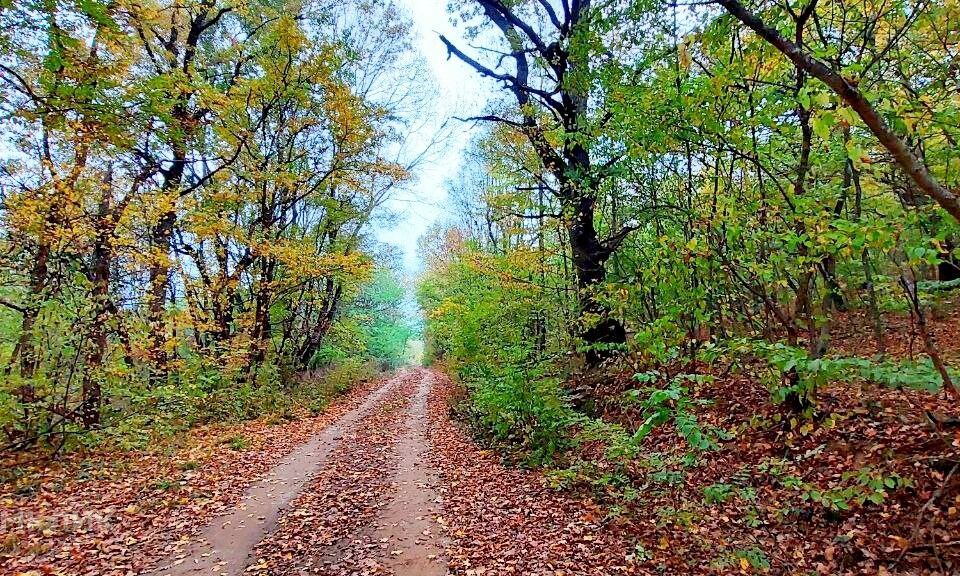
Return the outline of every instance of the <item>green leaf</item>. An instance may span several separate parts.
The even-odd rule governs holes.
[[[823,111],[814,117],[812,121],[812,127],[815,134],[823,140],[829,140],[831,129],[835,124],[835,118],[833,112],[829,111]]]

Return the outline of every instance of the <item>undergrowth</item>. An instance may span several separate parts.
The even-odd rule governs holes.
[[[588,415],[575,407],[568,385],[544,363],[527,366],[504,365],[495,367],[474,363],[453,370],[459,375],[465,393],[456,401],[455,412],[470,423],[477,437],[505,453],[509,461],[545,468],[548,483],[556,488],[584,487],[610,506],[610,512],[616,516],[649,491],[670,490],[682,485],[690,470],[696,469],[726,442],[735,439],[739,430],[726,430],[699,421],[698,414],[714,403],[699,392],[708,391],[718,377],[709,373],[679,373],[671,375],[662,368],[638,372],[632,377],[633,384],[612,401],[631,416],[633,427]],[[735,340],[702,348],[698,357],[705,369],[720,372],[733,358],[762,359],[761,373],[753,375],[767,385],[773,404],[781,404],[793,390],[786,377],[793,370],[800,374],[798,386],[816,388],[831,383],[867,382],[894,388],[935,391],[940,387],[939,376],[929,361],[905,361],[840,358],[810,359],[805,351],[784,345],[745,340]],[[861,505],[882,503],[889,491],[912,487],[911,480],[892,472],[866,467],[843,473],[839,481],[826,487],[804,481],[801,477],[784,474],[773,480],[784,489],[795,491],[801,501],[815,504],[835,514]],[[703,487],[703,505],[720,505],[732,498],[751,500],[757,496],[751,486],[720,482]],[[681,449],[670,454],[659,453],[649,440],[654,433],[670,433],[681,441]],[[813,427],[802,417],[761,423],[750,420],[757,429],[786,425],[804,436]],[[756,365],[743,364],[740,369],[756,369]],[[770,469],[764,468],[756,473],[765,475]]]
[[[115,402],[105,414],[103,425],[95,430],[74,429],[61,423],[55,429],[49,424],[47,433],[41,436],[37,449],[54,454],[63,454],[78,449],[104,448],[108,449],[137,450],[161,446],[168,440],[197,425],[212,423],[235,423],[259,418],[274,423],[322,413],[332,400],[348,391],[356,384],[375,377],[379,370],[376,362],[347,359],[311,374],[298,376],[282,384],[278,379],[270,379],[258,384],[228,382],[216,371],[198,373],[192,380],[140,390],[117,390]]]

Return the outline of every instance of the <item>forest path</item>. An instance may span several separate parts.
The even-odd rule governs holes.
[[[448,572],[441,558],[442,553],[435,520],[439,510],[439,499],[435,488],[437,478],[427,459],[430,451],[427,436],[427,400],[434,377],[430,372],[420,371],[418,391],[411,404],[406,432],[401,438],[397,446],[400,458],[394,483],[398,492],[378,519],[375,539],[390,548],[384,564],[398,576],[442,576]]]
[[[439,515],[434,474],[427,463],[427,400],[434,377],[428,370],[404,370],[372,392],[362,403],[295,451],[249,489],[240,502],[229,514],[215,518],[187,548],[167,558],[154,573],[175,576],[204,574],[229,575],[252,574],[392,574],[396,576],[440,576],[447,573],[436,522]]]
[[[355,425],[391,390],[397,386],[397,378],[391,378],[371,393],[361,405],[344,415],[319,434],[288,455],[273,469],[249,488],[230,514],[214,518],[203,531],[199,538],[191,542],[188,548],[172,555],[163,561],[156,572],[163,575],[178,576],[189,574],[214,574],[225,575],[242,574],[249,561],[249,554],[257,543],[274,530],[285,508],[304,488],[313,475],[319,471],[345,432]]]

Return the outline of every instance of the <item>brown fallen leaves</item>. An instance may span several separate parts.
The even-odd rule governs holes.
[[[687,448],[668,425],[651,435],[645,448],[674,464],[677,475],[672,481],[656,476],[638,460],[626,470],[640,494],[627,503],[586,485],[563,493],[545,489],[542,474],[501,467],[496,454],[478,449],[448,417],[451,385],[439,386],[431,402],[431,439],[435,447],[434,465],[442,471],[446,529],[453,541],[448,553],[453,574],[592,574],[950,574],[955,573],[960,552],[960,474],[947,475],[960,457],[960,434],[933,433],[924,421],[924,411],[958,412],[940,396],[873,386],[830,385],[821,391],[822,410],[834,416],[828,421],[819,421],[802,433],[774,425],[775,412],[765,386],[748,379],[730,376],[694,392],[702,398],[725,399],[697,412],[702,425],[740,432],[715,452],[704,453],[695,465],[679,465]],[[911,478],[912,485],[890,490],[881,504],[854,502],[849,510],[830,510],[808,498],[811,489],[838,489],[856,482],[855,473],[866,468]],[[601,462],[602,455],[585,445],[565,458]],[[708,500],[705,488],[729,485],[730,496]]]
[[[748,373],[730,374],[692,388],[693,396],[711,402],[695,412],[701,427],[724,430],[732,435],[717,450],[704,453],[692,465],[681,463],[688,450],[671,425],[655,430],[644,442],[644,454],[656,454],[673,476],[667,479],[657,467],[637,458],[625,471],[633,486],[641,487],[640,496],[627,507],[628,531],[647,552],[642,568],[688,574],[764,573],[773,574],[954,574],[960,567],[960,474],[949,474],[960,461],[960,427],[934,426],[927,415],[934,412],[948,419],[960,416],[960,410],[944,394],[892,389],[871,383],[831,383],[818,391],[818,417],[792,429],[787,423],[790,415],[771,403],[768,388]],[[611,403],[604,408],[605,419],[630,425],[637,417]],[[571,460],[603,461],[602,447],[583,446],[579,454],[567,454]],[[617,392],[608,388],[594,391],[595,397],[617,398]],[[884,490],[875,502],[863,497],[873,493],[870,482]],[[631,386],[627,378],[607,380],[606,386]],[[684,371],[710,372],[709,366],[683,366]],[[834,498],[844,503],[832,509],[823,502]],[[941,338],[949,331],[940,326]]]
[[[541,475],[524,470],[505,468],[495,454],[479,449],[464,432],[449,420],[447,399],[451,391],[449,382],[438,374],[435,388],[430,400],[430,439],[435,452],[431,463],[439,470],[442,483],[439,490],[444,502],[444,524],[451,542],[447,552],[451,573],[470,576],[511,574],[555,576],[637,574],[644,573],[628,561],[627,537],[618,525],[603,523],[603,513],[591,502],[545,488]]]
[[[828,385],[819,392],[822,418],[803,430],[790,430],[776,421],[777,412],[764,385],[744,375],[728,375],[693,389],[695,397],[716,400],[696,412],[701,425],[731,432],[731,438],[693,463],[678,465],[687,449],[669,425],[656,430],[643,445],[678,473],[671,481],[654,475],[658,471],[638,458],[622,468],[639,493],[627,502],[593,486],[561,492],[546,487],[542,473],[503,466],[496,453],[480,449],[448,414],[452,384],[437,372],[428,407],[429,463],[436,471],[449,572],[465,576],[522,575],[737,574],[950,574],[960,557],[960,431],[945,425],[934,431],[926,417],[928,411],[956,418],[958,409],[939,396],[868,385]],[[179,538],[192,536],[217,513],[231,506],[251,481],[266,472],[295,447],[358,404],[369,390],[361,389],[320,417],[272,427],[255,421],[238,428],[208,428],[194,431],[182,449],[173,454],[102,454],[30,471],[33,493],[3,493],[3,546],[0,556],[2,573],[133,574],[142,572]],[[406,436],[410,402],[423,371],[405,373],[378,405],[342,436],[324,468],[281,517],[277,531],[258,544],[249,574],[393,574],[391,561],[407,553],[388,539],[378,538],[376,523],[394,497],[398,439]],[[851,484],[849,474],[868,467],[911,479],[911,485],[888,490],[884,500],[831,511],[809,500],[810,489],[832,490]],[[565,458],[602,463],[602,447],[586,443]],[[249,440],[249,448],[232,451],[219,440],[237,433]],[[609,410],[605,417],[629,423],[632,415]]]
[[[397,454],[395,448],[401,426],[407,415],[406,409],[415,390],[415,375],[408,373],[400,377],[401,381],[353,430],[346,432],[323,469],[280,519],[277,531],[263,540],[255,550],[256,558],[247,573],[276,575],[297,574],[385,574],[383,565],[379,560],[386,552],[381,543],[374,540],[368,526],[392,497],[390,480],[397,464]]]
[[[358,387],[318,416],[270,426],[264,420],[250,421],[238,426],[203,426],[188,432],[177,449],[170,452],[102,452],[74,455],[58,463],[43,462],[25,466],[19,482],[0,485],[0,574],[47,573],[106,576],[140,573],[165,554],[177,540],[195,535],[212,517],[229,508],[243,493],[247,485],[277,464],[286,454],[358,404],[372,390],[372,384]],[[232,450],[228,440],[242,436],[246,447]]]

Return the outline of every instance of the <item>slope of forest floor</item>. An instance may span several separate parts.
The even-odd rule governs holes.
[[[508,574],[581,575],[642,573],[630,559],[626,533],[606,521],[603,509],[582,493],[566,493],[550,488],[541,473],[514,467],[505,467],[496,451],[485,450],[474,443],[467,432],[450,418],[450,401],[458,394],[455,386],[445,379],[436,388],[430,403],[430,438],[435,450],[431,463],[440,471],[445,523],[451,541],[448,556],[452,573],[472,576]]]
[[[894,388],[863,381],[831,382],[819,388],[816,415],[808,422],[771,402],[769,388],[757,375],[757,366],[711,366],[699,362],[673,368],[678,372],[708,374],[715,378],[689,383],[694,416],[702,429],[717,432],[718,448],[695,455],[675,426],[660,426],[650,434],[639,457],[625,461],[606,458],[603,443],[585,441],[560,464],[568,470],[589,470],[589,476],[573,481],[607,504],[609,522],[622,525],[635,541],[633,551],[647,569],[677,573],[767,572],[777,574],[952,574],[960,569],[960,407],[944,392]],[[642,423],[640,411],[612,400],[636,385],[631,372],[596,381],[591,392],[602,418],[634,430]],[[871,357],[878,352],[866,317],[847,314],[835,335],[833,355]],[[923,358],[923,346],[911,326],[909,316],[886,316],[885,346],[888,358],[902,360]],[[959,310],[953,309],[931,321],[931,330],[945,358],[954,359],[960,355]]]

